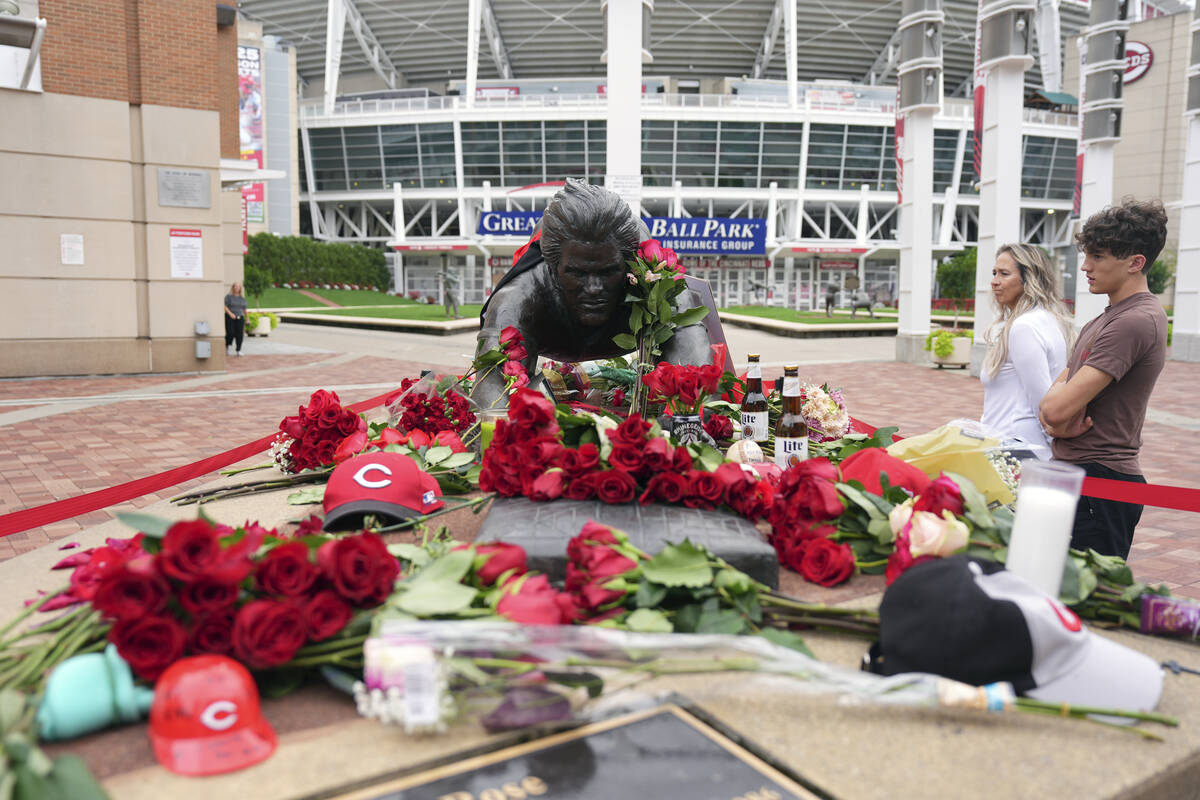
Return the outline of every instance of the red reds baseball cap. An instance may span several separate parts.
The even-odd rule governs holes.
[[[358,528],[366,515],[380,516],[398,522],[426,514],[443,507],[440,488],[435,478],[418,467],[415,461],[406,455],[390,452],[373,452],[350,458],[335,468],[328,481],[324,495],[324,529],[328,531]]]
[[[275,751],[277,741],[275,733],[261,713],[257,688],[247,669],[231,658],[215,655],[202,655],[182,659],[170,666],[157,681],[150,714],[149,733],[154,752],[159,762],[172,772],[192,776],[214,775],[241,769],[263,761]]]

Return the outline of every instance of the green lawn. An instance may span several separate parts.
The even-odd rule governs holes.
[[[832,317],[826,317],[825,312],[796,311],[788,308],[765,306],[731,306],[719,310],[733,314],[759,317],[783,321],[812,324],[834,324],[850,322],[859,323],[896,323],[896,315],[886,316],[878,314],[873,321],[867,311],[860,308],[853,319],[847,314],[836,314]]]
[[[408,306],[415,305],[415,301],[402,297],[391,296],[385,293],[366,290],[313,289],[308,291],[343,306],[381,305],[398,306]],[[327,307],[316,300],[305,295],[296,290],[279,288],[268,288],[260,298],[250,298],[251,308],[298,308],[303,307],[320,308]]]
[[[411,303],[405,305],[383,306],[376,308],[344,309],[327,308],[304,312],[317,314],[377,318],[427,320],[443,321],[448,319],[443,306]],[[478,318],[482,306],[475,304],[459,305],[459,315],[464,318]]]

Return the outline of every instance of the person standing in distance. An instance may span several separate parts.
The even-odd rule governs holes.
[[[986,334],[987,351],[980,377],[985,390],[982,425],[1028,444],[1038,458],[1049,459],[1051,441],[1038,420],[1038,405],[1054,381],[1066,366],[1068,345],[1073,339],[1071,319],[1062,301],[1055,268],[1046,252],[1033,245],[1009,244],[999,248],[992,271],[991,287],[997,318]]]
[[[231,287],[230,292],[224,298],[225,326],[225,341],[228,355],[231,347],[236,343],[236,355],[240,357],[243,341],[247,309],[247,301],[243,294],[242,284],[234,282]]]
[[[1053,438],[1053,456],[1058,460],[1080,465],[1090,477],[1145,483],[1138,461],[1142,429],[1151,392],[1165,362],[1167,318],[1158,300],[1149,292],[1146,273],[1165,245],[1167,215],[1160,201],[1137,202],[1127,197],[1120,207],[1109,207],[1089,218],[1076,236],[1076,244],[1084,256],[1082,268],[1092,294],[1108,294],[1109,304],[1101,315],[1084,325],[1066,366],[1040,403],[1040,420]],[[1083,496],[1078,505],[1070,547],[1127,558],[1143,506]]]

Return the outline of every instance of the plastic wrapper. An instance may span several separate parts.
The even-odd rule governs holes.
[[[934,479],[942,472],[956,473],[970,479],[990,503],[1012,504],[1015,500],[1015,489],[1019,476],[1019,461],[1026,458],[1044,458],[1039,448],[1019,440],[1007,439],[975,420],[957,419],[933,430],[895,442],[887,448],[888,453],[917,467]]]
[[[533,626],[494,621],[388,621],[366,642],[364,680],[356,689],[360,713],[417,733],[443,732],[455,719],[474,718],[490,731],[575,725],[664,701],[670,690],[647,688],[647,677],[691,674],[736,675],[739,687],[754,681],[770,681],[775,693],[783,680],[788,694],[827,694],[848,705],[881,704],[920,707],[950,707],[1002,712],[1011,706],[1013,694],[1008,684],[977,688],[932,675],[914,673],[887,677],[822,662],[758,636],[629,632],[592,626]]]

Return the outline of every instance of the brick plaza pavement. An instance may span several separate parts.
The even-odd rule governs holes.
[[[345,404],[377,395],[423,368],[460,371],[467,361],[450,356],[469,349],[469,340],[435,340],[415,334],[382,334],[390,344],[404,338],[405,345],[359,345],[355,339],[325,335],[345,352],[322,351],[249,341],[243,358],[229,358],[226,373],[178,376],[130,376],[0,380],[0,514],[66,498],[185,465],[266,435],[317,388],[337,388]],[[903,436],[920,433],[955,418],[977,418],[982,408],[982,387],[965,372],[883,360],[888,344],[848,338],[822,340],[823,358],[802,362],[801,377],[842,387],[852,415],[875,425],[898,425]],[[1200,488],[1200,412],[1194,398],[1200,393],[1200,364],[1169,362],[1155,389],[1144,433],[1142,465],[1149,482]],[[1129,560],[1139,580],[1165,583],[1177,594],[1200,599],[1200,514],[1146,508]],[[0,539],[0,561],[52,542],[67,541],[82,528],[110,519],[114,511],[143,507],[213,479],[214,473],[157,494]],[[755,349],[787,353],[792,344],[762,333]],[[316,334],[305,332],[297,339],[308,343]],[[767,368],[768,377],[782,370]]]

